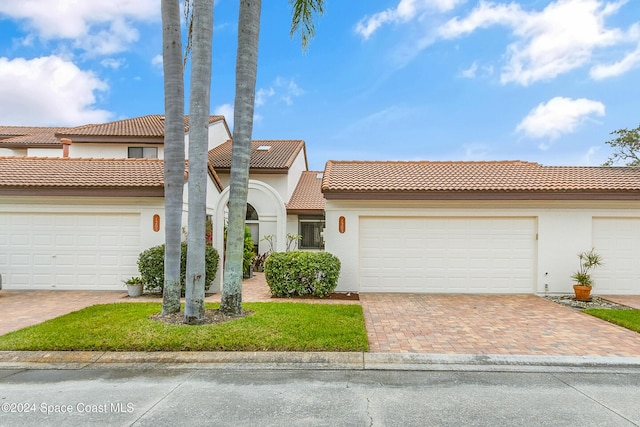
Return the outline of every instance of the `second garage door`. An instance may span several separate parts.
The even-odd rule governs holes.
[[[593,218],[593,246],[597,252],[603,256],[603,265],[594,270],[594,292],[601,295],[614,294],[621,294],[636,295],[640,294],[640,234],[640,218]]]
[[[536,218],[528,218],[428,217],[362,217],[360,221],[360,279],[359,288],[361,292],[450,293],[533,293],[535,284],[536,240]]]

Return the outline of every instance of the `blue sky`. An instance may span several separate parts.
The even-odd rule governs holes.
[[[549,165],[599,165],[611,153],[606,143],[612,130],[636,127],[640,121],[640,0],[522,0],[518,1],[434,0],[326,0],[325,15],[316,20],[317,35],[304,54],[298,38],[289,38],[290,6],[287,0],[263,1],[254,139],[305,139],[310,169],[321,170],[327,160],[527,160]],[[0,0],[0,125],[82,125],[163,112],[160,0]],[[232,126],[238,1],[220,0],[215,3],[213,69],[211,113],[224,114]]]

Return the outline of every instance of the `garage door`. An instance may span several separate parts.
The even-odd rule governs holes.
[[[360,219],[360,291],[365,292],[457,293],[534,293],[534,278],[536,238],[536,218],[389,218],[371,217]]]
[[[3,289],[123,289],[122,281],[137,274],[137,258],[140,251],[140,238],[139,233],[140,219],[138,214],[14,213],[0,213],[0,273],[3,277]]]
[[[593,218],[593,239],[592,243],[597,252],[603,256],[603,265],[595,270],[593,275],[594,281],[594,293],[603,295],[610,294],[640,294],[640,218]]]

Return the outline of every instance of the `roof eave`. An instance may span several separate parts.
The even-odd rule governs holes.
[[[7,196],[88,196],[111,197],[164,197],[164,186],[136,187],[66,187],[24,186],[0,186],[0,195]]]
[[[295,208],[291,209],[287,208],[287,214],[294,215],[322,215],[325,213],[324,209],[307,209]]]
[[[640,200],[640,190],[601,190],[587,191],[583,190],[525,191],[486,191],[482,190],[468,191],[368,191],[342,190],[330,190],[323,187],[322,191],[326,200]]]

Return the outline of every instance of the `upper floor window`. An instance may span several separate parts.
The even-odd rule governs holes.
[[[158,159],[158,151],[157,147],[128,147],[128,158],[137,158]]]

